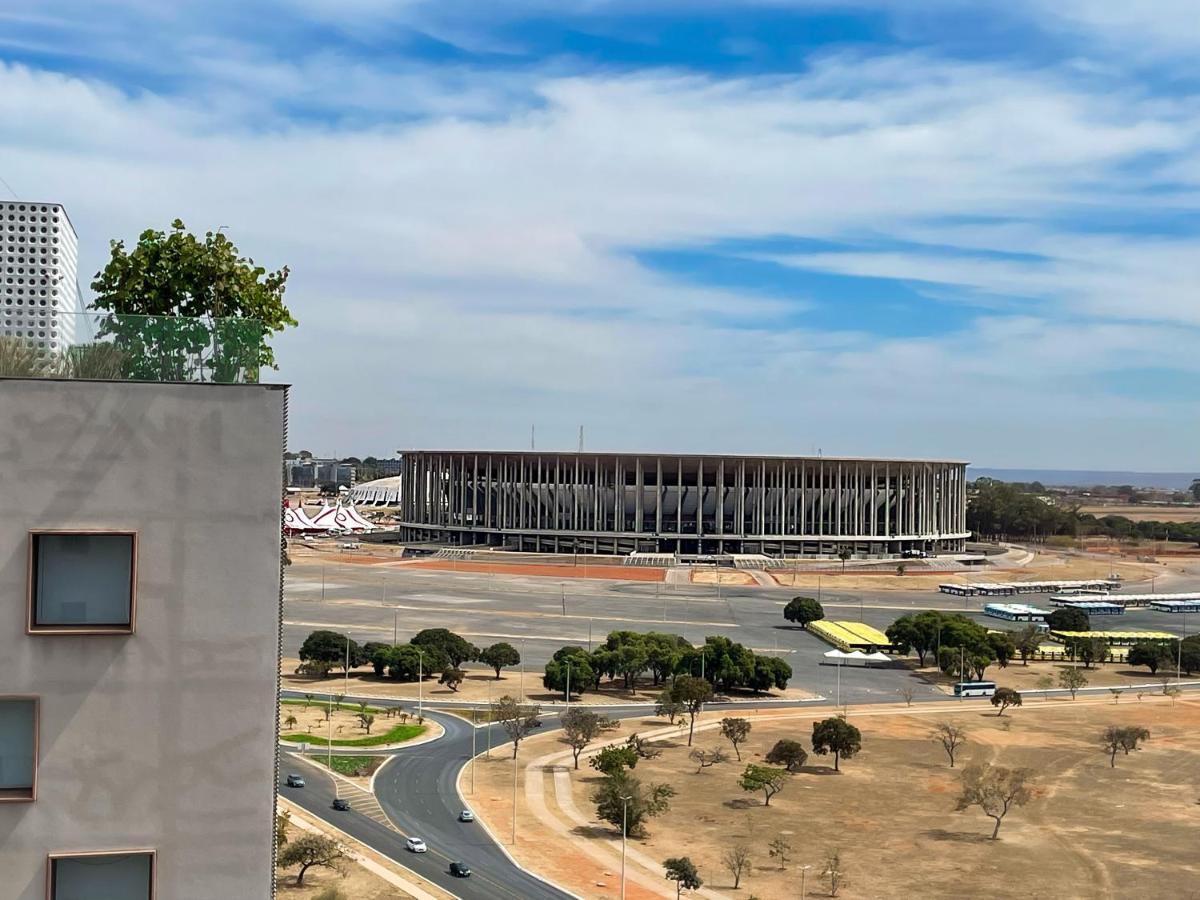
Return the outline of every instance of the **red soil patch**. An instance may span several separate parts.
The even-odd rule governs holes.
[[[411,567],[453,571],[460,571],[489,574],[525,575],[563,579],[574,578],[660,582],[665,579],[665,569],[660,568],[611,566],[575,566],[549,564],[485,563],[449,560],[430,560],[407,563]]]

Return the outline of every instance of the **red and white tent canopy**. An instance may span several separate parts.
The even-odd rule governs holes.
[[[353,507],[330,506],[325,508],[312,519],[313,524],[320,530],[365,531],[375,527],[361,517]]]
[[[284,513],[284,520],[283,524],[284,530],[290,533],[317,532],[328,530],[327,528],[316,524],[309,518],[302,508],[285,508]]]

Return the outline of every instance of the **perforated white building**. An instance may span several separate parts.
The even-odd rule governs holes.
[[[57,351],[74,343],[78,315],[77,260],[78,238],[61,204],[14,200],[0,202],[0,336],[22,337],[31,341],[41,350]]]

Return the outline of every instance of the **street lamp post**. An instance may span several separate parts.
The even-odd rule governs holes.
[[[800,896],[802,900],[806,895],[806,873],[813,866],[809,865],[805,865],[801,867],[802,881],[802,886]]]
[[[566,662],[566,688],[565,695],[566,711],[569,712],[570,708],[570,685],[571,665],[569,657]]]
[[[633,798],[630,796],[622,796],[622,833],[621,868],[621,883],[620,894],[621,900],[625,900],[626,892],[626,850],[627,828],[627,816],[628,802]]]
[[[423,721],[423,651],[418,649],[419,664],[418,685],[418,722]]]
[[[565,598],[565,583],[560,583],[561,598],[562,610],[562,616],[565,617],[566,615]]]
[[[520,682],[520,693],[521,701],[523,702],[525,698],[524,693],[524,679],[525,669],[526,647],[526,642],[523,638],[521,646],[521,659]]]
[[[394,649],[398,644],[398,608],[394,610],[393,644]]]
[[[517,755],[514,751],[513,762],[513,776],[512,799],[512,830],[511,843],[515,846],[517,829],[516,822],[517,780],[518,776],[517,759]]]
[[[472,745],[471,768],[471,794],[473,795],[475,791],[475,761],[477,753],[476,748],[477,716],[477,711],[473,706],[472,711]]]

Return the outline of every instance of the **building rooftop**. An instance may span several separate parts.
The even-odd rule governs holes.
[[[486,455],[541,458],[550,457],[664,457],[700,460],[714,459],[775,460],[794,460],[863,463],[923,463],[957,465],[969,465],[969,461],[950,459],[888,457],[866,457],[799,454],[795,455],[731,453],[722,452],[700,453],[595,450],[576,451],[546,450],[515,450],[476,448],[441,449],[425,448],[408,448],[395,451],[401,455],[421,453],[429,454],[474,455]]]

